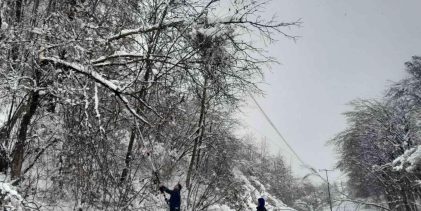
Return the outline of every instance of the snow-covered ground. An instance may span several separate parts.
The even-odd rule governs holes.
[[[249,208],[243,211],[252,211],[256,210],[257,203],[257,199],[261,197],[265,198],[266,202],[266,206],[267,210],[274,211],[296,211],[284,204],[281,200],[268,193],[265,186],[261,183],[255,178],[245,176],[239,169],[234,169],[234,173],[238,180],[242,182],[245,189],[243,197],[245,199],[245,203],[247,206]],[[227,205],[214,205],[210,207],[209,206],[208,211],[236,211],[232,209]]]
[[[266,208],[269,210],[278,211],[285,210],[289,210],[293,211],[294,209],[291,208],[286,205],[279,199],[275,197],[268,193],[265,186],[259,182],[256,178],[250,177],[246,177],[240,170],[236,169],[234,169],[234,173],[239,180],[243,182],[246,189],[245,197],[247,198],[246,202],[250,210],[255,210],[257,204],[256,203],[258,198],[263,197],[266,201]]]
[[[15,190],[15,187],[14,187],[8,183],[4,182],[0,182],[0,195],[2,199],[3,204],[1,205],[4,210],[22,210],[21,207],[23,200],[22,196]]]
[[[266,208],[271,211],[295,211],[283,203],[281,199],[279,199],[267,192],[267,187],[263,184],[258,181],[257,178],[244,175],[240,170],[234,169],[235,175],[240,182],[242,182],[245,189],[243,197],[244,199],[244,203],[248,208],[243,211],[249,210],[251,211],[256,210],[257,203],[257,199],[261,197],[265,198],[266,202]],[[16,191],[16,188],[9,183],[5,182],[0,182],[0,194],[3,198],[5,203],[2,207],[11,210],[23,210],[25,202],[21,195]],[[232,209],[227,205],[221,205],[217,204],[212,206],[208,208],[208,211],[235,211]],[[60,210],[73,210],[76,208],[74,203],[61,203]],[[166,210],[167,205],[163,201],[162,204],[157,203],[154,207],[155,210]],[[158,196],[151,196],[150,200],[153,200],[157,202],[162,201],[159,194]],[[43,206],[43,210],[49,210],[47,206]],[[82,208],[84,206],[78,205]],[[41,204],[43,202],[37,202]]]

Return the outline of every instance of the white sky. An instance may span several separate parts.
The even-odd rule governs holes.
[[[272,66],[271,72],[266,75],[267,85],[260,86],[266,93],[265,98],[258,98],[259,102],[285,137],[303,160],[316,168],[332,168],[337,158],[332,148],[326,146],[326,142],[347,126],[342,113],[350,109],[347,103],[356,98],[377,98],[382,96],[388,84],[405,77],[404,62],[409,60],[414,55],[421,55],[421,0],[415,0],[273,0],[268,9],[270,13],[276,13],[281,21],[295,20],[302,17],[303,27],[291,32],[302,37],[295,43],[280,36],[278,42],[269,46],[269,54],[277,58],[282,64]],[[291,155],[254,105],[250,103],[244,110],[244,123],[257,138],[267,137],[268,145],[273,152],[281,151],[287,159],[291,158],[296,171],[302,175],[305,171],[298,167],[296,159]],[[331,177],[337,177],[340,173],[333,173]]]

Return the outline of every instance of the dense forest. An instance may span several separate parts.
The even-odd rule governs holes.
[[[295,178],[281,157],[267,155],[252,141],[233,135],[238,123],[234,115],[249,94],[261,94],[257,84],[261,81],[266,67],[275,60],[264,53],[263,42],[271,43],[275,34],[291,39],[296,38],[283,30],[300,25],[299,21],[286,22],[262,17],[267,1],[241,0],[224,1],[214,0],[62,0],[0,0],[0,158],[1,182],[0,204],[6,210],[161,210],[167,206],[157,187],[162,184],[171,186],[178,183],[182,185],[182,206],[188,210],[206,210],[216,206],[237,210],[255,209],[256,198],[267,195],[268,206],[275,208],[290,206],[304,207],[321,205],[317,188],[310,183]]]

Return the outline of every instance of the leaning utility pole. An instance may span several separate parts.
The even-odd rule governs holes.
[[[331,171],[333,170],[323,169],[319,169],[319,171],[325,171],[327,181],[328,189],[329,203],[330,207],[330,211],[334,210],[332,208],[332,204],[330,190],[330,186],[329,182],[328,173],[326,172]]]

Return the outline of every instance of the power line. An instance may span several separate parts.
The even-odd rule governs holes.
[[[302,165],[307,166],[308,166],[300,157],[290,145],[287,141],[274,124],[266,113],[254,97],[250,94],[249,94],[252,99],[259,109],[259,110],[275,131],[281,139],[289,149],[300,162]]]
[[[309,165],[306,164],[289,144],[287,140],[285,139],[277,128],[254,97],[249,93],[250,96],[259,109],[262,114],[279,136],[281,139],[301,163],[303,166],[310,170],[314,174],[318,176],[323,182],[327,183],[328,187],[329,197],[330,199],[330,185],[327,172],[332,170],[328,170],[324,169],[322,170],[325,171],[326,175],[326,179],[313,167]],[[337,192],[344,196],[348,197],[348,195],[341,191],[337,190]],[[331,198],[330,201],[330,209],[332,210]],[[344,174],[339,177],[341,177],[347,174]]]
[[[262,131],[251,125],[247,125],[247,127],[251,127],[249,128],[253,129],[253,131],[259,134],[263,137],[265,138],[273,144],[274,144],[278,147],[281,148],[284,146],[279,142],[278,142],[273,139],[269,137]],[[290,153],[292,152],[288,152],[288,156]]]
[[[305,163],[301,158],[291,146],[278,129],[257,101],[250,92],[249,94],[250,96],[259,109],[259,110],[263,115],[268,122],[270,124],[277,134],[289,149],[303,166],[311,171],[311,173],[315,174],[323,181],[327,183],[329,182],[325,179],[323,177],[315,168]]]

